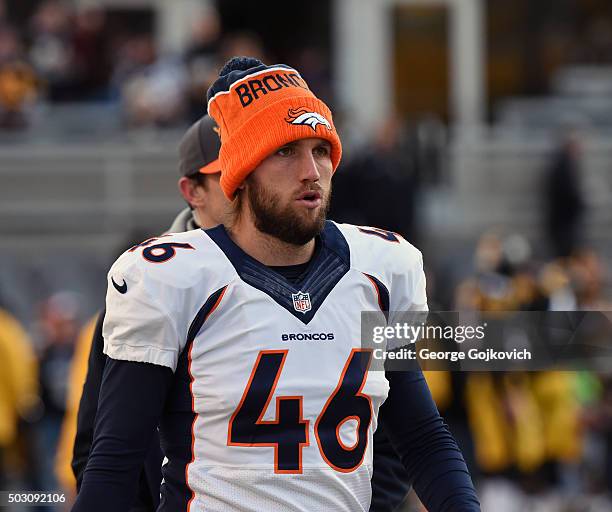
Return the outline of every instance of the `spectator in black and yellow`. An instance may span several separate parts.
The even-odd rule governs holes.
[[[55,463],[55,475],[63,490],[72,497],[76,496],[76,480],[71,465],[77,426],[77,416],[84,383],[86,379],[88,370],[88,362],[91,348],[91,344],[98,319],[98,313],[81,330],[77,340],[68,379],[68,389],[66,401],[66,411],[64,417],[58,445]]]
[[[555,257],[568,257],[581,245],[584,228],[583,223],[587,205],[585,196],[582,189],[581,166],[582,145],[576,132],[568,131],[563,137],[550,162],[546,177],[545,191],[546,219],[549,237]]]
[[[11,472],[24,475],[27,471],[28,457],[20,448],[21,424],[28,421],[39,403],[38,390],[38,365],[31,341],[23,327],[11,314],[0,308],[0,489],[4,489],[3,481],[6,475],[7,465],[11,465]]]
[[[581,456],[583,435],[581,431],[577,373],[554,371],[536,372],[511,372],[469,373],[465,380],[465,401],[467,415],[474,442],[475,457],[480,470],[486,475],[512,476],[526,488],[538,486],[544,488],[559,484],[562,471],[576,463]],[[558,309],[562,304],[567,310],[575,307],[567,274],[559,264],[550,264],[538,272],[534,269],[527,242],[516,236],[504,238],[489,232],[481,238],[476,253],[475,275],[461,283],[457,290],[455,309],[462,310],[505,311]]]
[[[66,408],[66,400],[68,392],[68,384],[67,379],[81,323],[81,303],[78,296],[72,292],[62,291],[52,295],[40,303],[36,330],[39,353],[41,397],[44,408],[44,413],[38,425],[40,459],[42,464],[41,473],[41,484],[44,490],[57,489],[57,481],[53,472],[53,465],[60,436],[60,431]]]
[[[190,30],[190,39],[183,57],[188,75],[188,116],[190,122],[195,122],[201,117],[202,101],[202,91],[207,89],[217,79],[221,56],[219,56],[222,30],[220,15],[213,6],[202,6],[202,11],[192,19]]]
[[[569,470],[575,470],[582,453],[581,407],[578,390],[580,375],[570,372],[451,372],[424,372],[438,406],[460,446],[475,478],[493,476],[510,477],[524,488],[539,486],[545,488],[559,483]],[[566,269],[557,263],[547,265],[540,271],[533,261],[528,243],[520,236],[502,237],[494,233],[486,233],[479,242],[475,256],[475,273],[458,285],[453,309],[461,311],[495,311],[499,314],[506,311],[534,310],[545,311],[563,304],[574,307],[573,290]],[[596,265],[581,265],[585,290],[596,288],[592,282],[597,273]],[[583,256],[581,261],[593,259]]]
[[[43,0],[37,3],[36,9],[29,23],[27,38],[29,42],[28,56],[30,61],[44,81],[46,86],[46,98],[52,102],[71,101],[78,92],[75,81],[79,73],[78,61],[75,63],[74,57],[73,38],[76,25],[72,10],[67,2],[56,0]],[[102,67],[103,63],[101,57],[95,62]]]
[[[39,84],[35,71],[23,57],[21,43],[15,30],[7,26],[0,26],[0,128],[7,129],[19,129],[27,126],[27,111],[29,106],[33,104],[37,96]]]

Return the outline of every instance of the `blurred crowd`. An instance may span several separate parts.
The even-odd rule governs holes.
[[[212,7],[205,9],[190,22],[188,42],[183,52],[177,55],[163,54],[157,44],[152,27],[132,26],[128,19],[110,24],[108,11],[92,2],[76,7],[72,3],[59,0],[44,0],[38,3],[30,18],[17,27],[8,21],[6,0],[0,0],[0,128],[17,129],[26,127],[37,105],[81,101],[120,104],[126,126],[147,126],[162,127],[180,125],[198,118],[203,112],[205,91],[224,61],[235,55],[250,55],[265,59],[265,50],[258,36],[247,31],[231,33],[222,30],[219,13]],[[301,66],[305,64],[315,80],[319,77],[318,61],[308,50],[299,56]]]
[[[609,375],[587,371],[547,371],[539,372],[444,373],[430,372],[428,379],[441,411],[462,446],[480,488],[483,510],[510,511],[528,510],[547,511],[609,510],[612,505],[606,498],[612,491],[609,469],[612,459]],[[597,254],[587,248],[576,248],[569,256],[539,262],[526,239],[519,235],[490,232],[482,235],[474,252],[473,273],[458,284],[451,304],[441,304],[440,308],[461,311],[564,311],[585,310],[608,311],[612,304],[603,292],[608,277],[603,262]]]

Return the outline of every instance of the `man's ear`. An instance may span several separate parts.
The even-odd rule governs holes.
[[[193,207],[201,206],[204,202],[204,198],[205,192],[203,187],[199,185],[196,181],[186,177],[181,177],[178,182],[178,187],[181,194],[186,202]]]

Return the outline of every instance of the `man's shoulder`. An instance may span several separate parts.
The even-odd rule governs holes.
[[[231,271],[231,266],[227,262],[222,253],[202,229],[196,229],[191,231],[176,233],[169,233],[156,237],[149,238],[135,245],[123,253],[112,266],[108,277],[120,276],[118,278],[152,281],[172,287],[187,288],[204,280],[210,281],[219,276]]]
[[[421,251],[399,234],[392,231],[370,226],[363,226],[348,224],[333,223],[343,235],[349,245],[353,267],[368,266],[399,268],[420,264],[422,260]]]

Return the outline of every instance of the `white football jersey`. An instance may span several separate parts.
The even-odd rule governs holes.
[[[171,368],[176,373],[159,426],[165,456],[160,511],[220,511],[368,511],[371,497],[372,443],[379,407],[386,398],[389,386],[383,371],[370,371],[371,352],[361,348],[361,311],[426,309],[425,283],[420,252],[398,235],[378,229],[328,223],[318,240],[315,255],[296,284],[245,254],[230,238],[222,226],[153,238],[125,252],[110,269],[104,330],[105,354],[114,359],[153,363]]]

